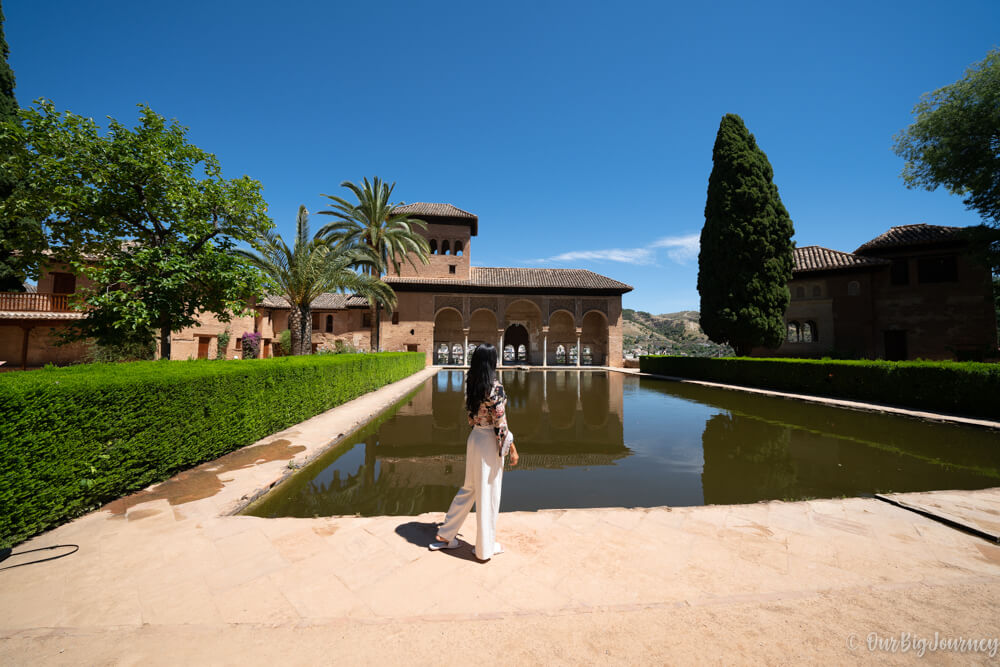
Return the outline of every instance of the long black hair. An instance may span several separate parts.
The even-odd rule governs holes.
[[[492,344],[485,343],[477,346],[472,355],[466,381],[466,407],[468,412],[473,415],[477,413],[481,404],[487,397],[496,379],[496,368],[498,357],[496,348]]]

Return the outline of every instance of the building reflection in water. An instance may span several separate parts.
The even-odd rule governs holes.
[[[464,404],[464,371],[442,371],[402,403],[392,416],[378,420],[350,437],[352,445],[342,446],[275,490],[250,513],[262,516],[326,516],[346,514],[411,514],[445,510],[463,481],[466,441],[469,430]],[[508,420],[518,444],[520,464],[504,474],[504,509],[514,509],[510,500],[520,485],[516,476],[535,471],[581,469],[613,465],[630,454],[623,437],[621,374],[598,371],[553,370],[547,372],[504,369],[500,374],[508,397]]]
[[[545,371],[504,370],[501,375],[508,395],[508,417],[521,454],[521,465],[504,473],[502,511],[581,507],[683,505],[746,503],[763,500],[848,496],[884,491],[985,488],[1000,485],[1000,433],[915,420],[601,371],[550,370]],[[443,370],[402,402],[394,412],[379,418],[278,488],[247,512],[260,516],[326,516],[358,513],[408,515],[445,510],[463,480],[465,444],[469,430],[464,409],[464,372]]]

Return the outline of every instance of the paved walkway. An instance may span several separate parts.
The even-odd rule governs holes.
[[[252,446],[39,536],[15,550],[74,542],[81,550],[60,560],[0,571],[0,662],[7,664],[307,664],[395,660],[421,664],[460,664],[476,658],[504,664],[764,661],[781,663],[879,658],[891,663],[915,660],[915,653],[869,653],[869,636],[899,640],[901,632],[924,637],[1000,638],[1000,546],[874,498],[685,508],[609,509],[503,513],[497,531],[507,551],[484,564],[473,559],[474,521],[466,522],[463,547],[451,553],[426,550],[441,513],[411,517],[272,519],[225,515],[288,471],[288,458],[309,459],[357,419],[394,402],[426,378],[426,371]],[[982,517],[1000,504],[1000,489],[946,494]],[[987,654],[934,653],[936,662],[987,661]]]

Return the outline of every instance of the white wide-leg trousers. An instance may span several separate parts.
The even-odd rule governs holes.
[[[500,504],[503,461],[498,452],[497,440],[492,427],[474,427],[468,438],[464,483],[451,504],[444,522],[439,528],[438,535],[448,542],[457,535],[474,504],[476,508],[477,536],[475,551],[477,558],[484,560],[491,558],[494,553],[496,522]]]

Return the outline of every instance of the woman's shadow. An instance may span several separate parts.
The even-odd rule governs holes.
[[[434,541],[440,524],[433,522],[422,522],[412,521],[401,524],[396,527],[395,532],[410,543],[423,549],[428,549],[429,545]],[[460,546],[454,549],[442,549],[441,552],[450,556],[478,563],[488,562],[479,560],[475,555],[474,546],[459,537]]]

